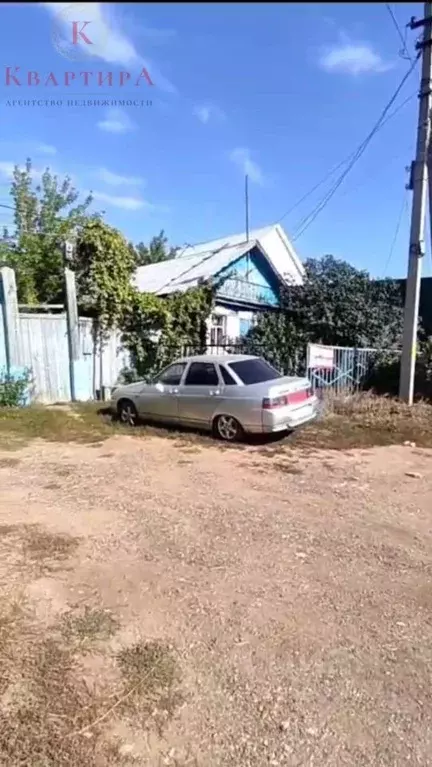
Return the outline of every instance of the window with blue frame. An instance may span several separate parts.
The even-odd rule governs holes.
[[[240,336],[243,337],[247,335],[252,326],[252,319],[242,319],[241,317],[240,322]]]

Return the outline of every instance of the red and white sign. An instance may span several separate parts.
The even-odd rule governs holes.
[[[308,368],[333,369],[334,367],[334,351],[333,347],[311,344],[310,343],[308,351]]]

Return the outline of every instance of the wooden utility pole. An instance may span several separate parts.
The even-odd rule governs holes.
[[[411,19],[410,28],[415,29],[423,26],[423,40],[415,46],[422,51],[422,64],[417,135],[416,154],[411,173],[411,187],[413,191],[409,251],[408,271],[406,287],[403,337],[399,391],[399,396],[410,405],[413,404],[419,306],[422,261],[425,251],[424,241],[428,166],[430,146],[430,127],[432,99],[432,2],[424,2],[424,18],[420,20]]]

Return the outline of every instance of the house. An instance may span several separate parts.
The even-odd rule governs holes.
[[[137,268],[134,285],[141,291],[164,296],[212,281],[218,284],[214,311],[209,321],[209,344],[219,344],[245,336],[258,313],[279,307],[280,288],[284,285],[302,284],[304,275],[303,267],[282,227],[277,225],[251,231],[247,240],[244,233],[186,247],[173,259]]]

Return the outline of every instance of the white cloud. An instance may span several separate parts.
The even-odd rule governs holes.
[[[161,74],[153,62],[142,56],[137,50],[133,42],[124,34],[114,16],[115,11],[113,4],[96,2],[90,3],[67,3],[45,2],[40,4],[54,16],[54,35],[56,49],[67,57],[73,59],[89,57],[95,57],[110,64],[116,64],[126,68],[134,76],[138,77],[143,68],[147,70],[152,82],[163,90],[170,92],[176,92],[175,86]],[[86,43],[81,34],[74,48],[70,38],[72,21],[77,21],[81,24],[87,22],[87,26],[81,30],[91,44]]]
[[[144,179],[140,177],[130,176],[126,176],[115,173],[105,168],[99,168],[96,173],[97,177],[103,182],[108,185],[115,186],[121,186],[128,185],[135,186],[144,184]]]
[[[96,191],[91,193],[94,199],[110,206],[126,210],[135,211],[143,208],[150,209],[154,207],[149,203],[141,198],[130,196],[118,196]]]
[[[213,118],[221,120],[225,118],[225,114],[219,108],[214,105],[210,104],[202,104],[194,107],[193,113],[203,124],[207,124],[209,120]]]
[[[318,63],[321,68],[330,73],[342,73],[356,76],[364,74],[373,74],[385,72],[393,67],[393,63],[385,61],[379,53],[368,43],[355,43],[349,40],[345,38],[340,43],[328,47],[324,50],[319,58]]]
[[[263,172],[257,163],[251,159],[251,154],[249,149],[245,148],[235,148],[230,154],[231,161],[239,167],[243,174],[248,176],[252,182],[262,185],[264,182]]]
[[[58,152],[57,151],[56,147],[47,144],[41,143],[42,144],[37,144],[35,147],[35,151],[42,154],[50,155],[54,155]]]
[[[15,163],[8,161],[0,161],[0,176],[8,178],[12,178],[14,169],[15,167]]]
[[[135,126],[134,124],[125,111],[120,108],[114,107],[109,109],[108,109],[104,120],[98,122],[97,124],[100,129],[109,132],[122,134],[134,130]]]

